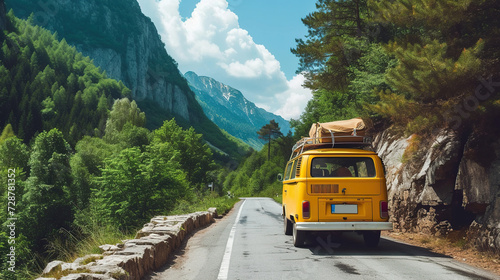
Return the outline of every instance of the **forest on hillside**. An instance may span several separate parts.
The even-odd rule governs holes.
[[[130,91],[122,83],[108,78],[104,72],[93,65],[90,59],[77,52],[75,48],[68,45],[65,40],[57,41],[55,35],[40,27],[34,26],[28,21],[17,20],[11,11],[9,18],[7,29],[16,31],[2,34],[2,48],[0,52],[0,58],[2,62],[0,66],[0,128],[10,124],[19,138],[29,141],[37,132],[56,127],[63,132],[69,142],[73,145],[84,135],[103,135],[108,111],[112,105],[113,99],[130,96]]]
[[[173,119],[163,121],[161,127],[151,130],[145,127],[146,115],[130,97],[130,90],[120,82],[107,77],[104,72],[63,40],[59,41],[57,35],[32,24],[32,18],[20,21],[11,11],[6,18],[6,30],[1,32],[0,67],[0,125],[3,129],[0,136],[0,177],[9,179],[9,186],[0,188],[0,199],[9,202],[9,211],[0,211],[0,219],[5,229],[15,219],[15,239],[6,231],[0,232],[1,279],[29,279],[35,277],[47,262],[56,258],[70,260],[83,254],[100,252],[97,246],[107,242],[119,242],[155,215],[208,209],[207,202],[223,211],[235,202],[216,193],[209,194],[206,185],[216,181],[226,156],[216,156],[203,137],[192,128],[183,128]],[[15,247],[16,273],[9,273],[7,259],[13,243]]]

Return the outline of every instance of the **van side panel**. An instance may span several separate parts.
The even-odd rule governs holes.
[[[304,169],[305,168],[302,164],[297,170],[293,168],[290,172],[294,175],[287,180],[283,181],[283,194],[282,198],[284,210],[286,212],[287,218],[293,221],[297,222],[297,215],[300,219],[302,215],[302,201],[307,197],[306,188],[306,179]],[[298,159],[294,159],[287,164],[287,169],[289,165],[292,165],[296,168]],[[303,156],[302,161],[307,161]]]

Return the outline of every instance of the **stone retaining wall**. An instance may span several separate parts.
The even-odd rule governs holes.
[[[148,223],[136,234],[135,239],[126,241],[122,244],[112,245],[103,245],[99,247],[104,251],[100,254],[88,255],[84,257],[76,259],[73,263],[67,263],[60,261],[56,261],[50,262],[44,270],[41,278],[36,280],[57,280],[50,275],[60,274],[67,274],[59,279],[64,280],[108,280],[112,279],[127,280],[139,280],[147,274],[164,266],[171,254],[179,247],[186,236],[197,228],[210,224],[217,216],[216,208],[210,208],[208,211],[176,216],[159,216],[155,217]]]

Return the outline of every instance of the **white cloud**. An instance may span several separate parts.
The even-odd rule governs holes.
[[[293,118],[297,120],[302,113],[308,101],[312,98],[312,94],[310,90],[303,87],[305,81],[305,77],[302,75],[296,75],[293,79],[288,82],[289,88],[288,90],[282,93],[277,95],[280,100],[284,100],[283,106],[274,113],[282,116],[286,119]]]
[[[295,76],[292,80],[288,81],[281,70],[279,61],[262,45],[257,44],[246,30],[240,28],[237,15],[228,9],[228,2],[224,0],[200,0],[189,18],[183,19],[179,13],[180,0],[138,0],[143,13],[150,17],[155,24],[166,46],[167,51],[178,63],[181,72],[193,71],[200,75],[208,76],[242,91],[246,98],[263,108],[287,118],[298,118],[311,96],[311,92],[301,86],[304,80],[302,75]]]

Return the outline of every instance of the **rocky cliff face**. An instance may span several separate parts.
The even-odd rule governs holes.
[[[58,33],[60,39],[65,39],[70,44],[76,46],[77,50],[93,59],[95,64],[105,70],[110,78],[123,81],[125,85],[131,89],[133,98],[138,101],[148,99],[153,101],[163,108],[189,121],[190,117],[190,102],[194,101],[193,94],[178,71],[175,61],[167,54],[155,27],[149,18],[143,15],[136,0],[122,0],[118,1],[104,0],[72,1],[64,0],[40,1],[18,0],[6,0],[8,8],[12,8],[18,17],[26,18],[33,13],[33,20],[35,24],[40,25]]]
[[[404,232],[411,231],[440,235],[444,235],[453,230],[465,230],[470,243],[480,249],[500,253],[500,140],[490,134],[486,135],[479,129],[460,133],[449,130],[442,130],[427,139],[422,139],[412,136],[407,138],[396,136],[390,129],[377,134],[373,145],[385,164],[392,220],[395,224],[395,229]]]
[[[213,79],[209,77],[199,76],[193,72],[188,72],[184,75],[187,80],[191,89],[195,92],[196,98],[199,102],[207,116],[220,127],[232,135],[241,139],[248,144],[257,149],[262,148],[263,144],[259,140],[256,132],[263,126],[274,119],[280,126],[282,133],[286,135],[291,128],[289,122],[278,116],[258,107],[253,103],[247,100],[240,91]]]

